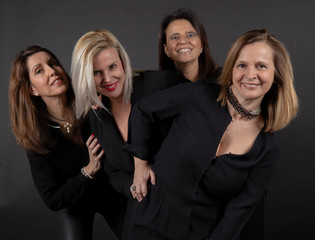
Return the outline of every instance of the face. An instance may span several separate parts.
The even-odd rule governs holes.
[[[55,59],[45,52],[38,52],[28,57],[27,62],[27,66],[29,74],[30,81],[32,86],[32,94],[38,96],[42,96],[43,100],[55,97],[65,93],[68,87],[68,81],[67,76],[65,72]]]
[[[116,49],[112,47],[109,48],[105,49],[98,53],[94,58],[93,64],[94,78],[97,91],[101,94],[107,97],[111,100],[123,99],[123,92],[125,80],[125,75],[121,60],[119,55]]]
[[[255,101],[259,105],[262,100],[264,96],[269,90],[274,82],[275,68],[273,60],[273,51],[271,47],[264,42],[257,42],[255,43],[246,45],[242,48],[236,61],[233,70],[233,84],[232,86],[233,92],[238,99],[241,104],[243,104],[247,101]]]
[[[176,67],[181,64],[188,64],[186,63],[198,64],[198,59],[202,51],[202,46],[200,37],[190,22],[181,18],[180,20],[175,20],[171,22],[168,26],[166,30],[166,44],[164,48],[166,55],[171,58],[174,62]]]

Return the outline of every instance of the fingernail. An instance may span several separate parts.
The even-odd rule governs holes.
[[[94,137],[94,134],[92,134],[91,137]]]

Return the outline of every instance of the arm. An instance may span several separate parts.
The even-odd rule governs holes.
[[[184,84],[160,92],[144,98],[133,107],[129,121],[129,142],[124,147],[135,156],[135,169],[133,186],[135,186],[135,191],[131,191],[135,198],[135,192],[139,202],[147,192],[147,181],[151,180],[151,184],[155,184],[155,177],[154,173],[151,169],[148,162],[140,159],[145,159],[152,160],[156,151],[161,144],[161,140],[155,137],[155,133],[161,129],[162,124],[171,119],[175,119],[179,114],[182,106],[187,100],[191,91],[192,86],[197,86],[194,84]]]
[[[274,148],[265,154],[253,168],[249,171],[247,179],[244,185],[239,194],[230,200],[227,205],[224,214],[222,218],[212,233],[209,239],[212,240],[220,239],[221,240],[234,240],[238,239],[240,233],[243,228],[254,211],[257,205],[261,199],[264,193],[270,179],[275,162],[278,156],[278,150],[275,146]]]
[[[56,149],[47,154],[27,153],[30,165],[34,183],[41,197],[49,209],[56,211],[73,205],[80,201],[85,194],[88,194],[89,189],[94,180],[87,178],[81,173],[81,169],[87,162],[89,158],[88,157],[86,151],[84,151],[84,147],[78,146],[74,149],[66,150],[69,145],[61,144],[64,145],[64,149],[57,151]],[[103,152],[91,157],[90,162],[86,169],[91,176],[93,177],[98,170],[99,160]],[[90,146],[91,154],[95,151],[98,145],[95,141],[91,144],[93,138],[91,136],[86,144]]]

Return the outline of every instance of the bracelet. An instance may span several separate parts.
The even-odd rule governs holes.
[[[95,178],[92,176],[86,171],[85,167],[84,167],[82,168],[81,169],[81,173],[82,173],[84,177],[91,179]]]

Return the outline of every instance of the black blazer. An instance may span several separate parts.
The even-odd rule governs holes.
[[[203,238],[226,240],[239,239],[241,232],[264,195],[265,190],[271,176],[275,161],[278,157],[278,148],[273,134],[267,133],[261,130],[254,144],[249,152],[241,155],[231,154],[224,154],[215,158],[216,151],[222,136],[228,125],[232,120],[227,108],[223,108],[216,100],[219,90],[218,86],[205,84],[199,82],[182,84],[142,99],[134,107],[130,117],[131,125],[131,144],[126,144],[126,148],[136,156],[144,160],[154,158],[154,162],[151,166],[157,177],[157,184],[150,188],[150,192],[140,203],[135,202],[129,224],[134,227],[134,231],[144,229],[141,233],[145,239],[175,239],[187,239],[189,234],[190,214],[194,204],[200,204],[194,201],[198,195],[200,186],[206,186],[207,201],[215,204],[209,214],[214,216],[218,212],[224,212],[224,214],[206,222],[204,228],[207,235]],[[152,131],[153,125],[159,125],[160,120],[173,118],[173,123],[166,137],[160,150],[157,154],[151,152]],[[139,237],[131,234],[129,239],[139,239]],[[260,239],[260,235],[249,239]],[[261,229],[259,225],[255,225],[256,229]],[[158,237],[154,238],[156,232]]]
[[[109,176],[109,180],[112,186],[120,193],[129,198],[131,197],[130,191],[129,189],[133,180],[133,173],[134,169],[133,162],[133,157],[127,152],[123,150],[124,143],[115,121],[109,112],[103,109],[98,109],[89,111],[89,117],[91,129],[91,132],[94,133],[105,153],[104,167],[105,171]],[[176,72],[170,71],[146,71],[138,73],[134,80],[133,92],[131,98],[131,102],[132,106],[140,99],[144,96],[149,95],[160,90],[166,89],[179,83],[188,82],[188,80],[182,77],[182,75]],[[156,140],[156,149],[158,150],[161,140],[157,140],[163,138],[163,132],[168,132],[161,130],[162,128],[167,129],[167,124],[165,124],[159,128],[158,137]],[[109,103],[107,98],[103,97],[104,104],[109,108]]]

